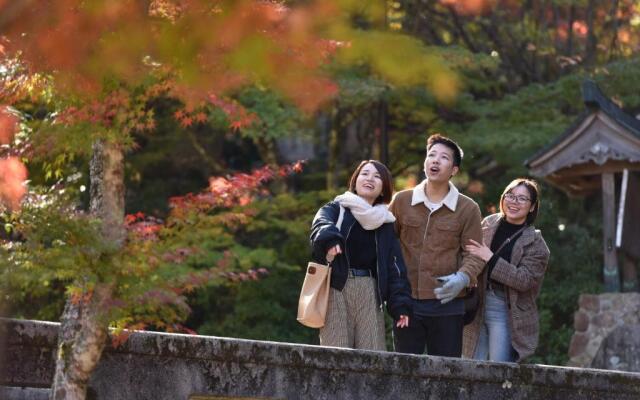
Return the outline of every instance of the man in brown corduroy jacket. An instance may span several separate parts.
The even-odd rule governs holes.
[[[449,138],[437,134],[429,137],[424,167],[426,179],[414,188],[397,193],[389,206],[396,219],[395,227],[399,237],[412,289],[413,314],[408,328],[394,329],[395,350],[402,353],[423,354],[426,346],[427,354],[454,357],[461,357],[464,307],[464,289],[474,284],[485,263],[478,257],[470,255],[463,247],[471,239],[482,242],[481,215],[477,202],[460,193],[450,181],[451,177],[458,173],[463,154],[459,146]]]

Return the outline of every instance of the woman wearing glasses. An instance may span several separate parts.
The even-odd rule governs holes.
[[[533,354],[538,343],[539,323],[536,300],[540,290],[550,253],[540,231],[535,229],[533,225],[538,213],[540,201],[538,185],[534,180],[520,178],[512,181],[504,190],[500,200],[500,213],[490,215],[483,220],[483,244],[472,240],[465,246],[467,251],[486,261],[486,267],[478,279],[478,290],[480,297],[480,306],[475,318],[464,330],[463,353],[464,357],[484,360],[513,362],[520,361]]]

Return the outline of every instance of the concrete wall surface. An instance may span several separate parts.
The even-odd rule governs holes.
[[[143,332],[136,332],[120,347],[106,349],[90,383],[89,398],[115,400],[134,399],[138,400],[238,398],[281,399],[488,399],[581,399],[640,399],[640,374],[624,372],[549,366],[483,362],[438,357],[405,355],[395,353],[362,351],[293,344],[200,336]],[[44,398],[53,376],[53,361],[58,324],[46,322],[19,320],[0,320],[0,333],[6,338],[0,382],[0,397],[7,400]]]

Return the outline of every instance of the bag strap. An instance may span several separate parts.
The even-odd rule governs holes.
[[[501,245],[494,253],[495,254],[499,254],[500,251],[509,243],[515,238],[521,234],[528,226],[529,225],[525,225],[504,241]]]
[[[340,230],[343,222],[345,210],[343,206],[340,203],[339,205],[340,209],[338,219],[336,223],[336,226],[337,228],[339,232]]]

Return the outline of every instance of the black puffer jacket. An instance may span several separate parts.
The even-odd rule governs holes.
[[[394,230],[393,223],[386,223],[375,230],[377,257],[377,277],[379,302],[386,303],[389,312],[395,321],[402,315],[411,315],[412,307],[410,286],[407,277],[405,265],[397,238]],[[323,206],[317,213],[312,224],[310,240],[312,247],[312,257],[315,262],[326,263],[326,255],[329,248],[339,244],[343,250],[342,254],[338,255],[332,263],[331,282],[331,287],[341,291],[345,286],[348,275],[348,254],[346,254],[346,239],[352,227],[357,221],[349,209],[345,208],[343,223],[339,232],[336,226],[340,210],[339,202],[332,201]]]

